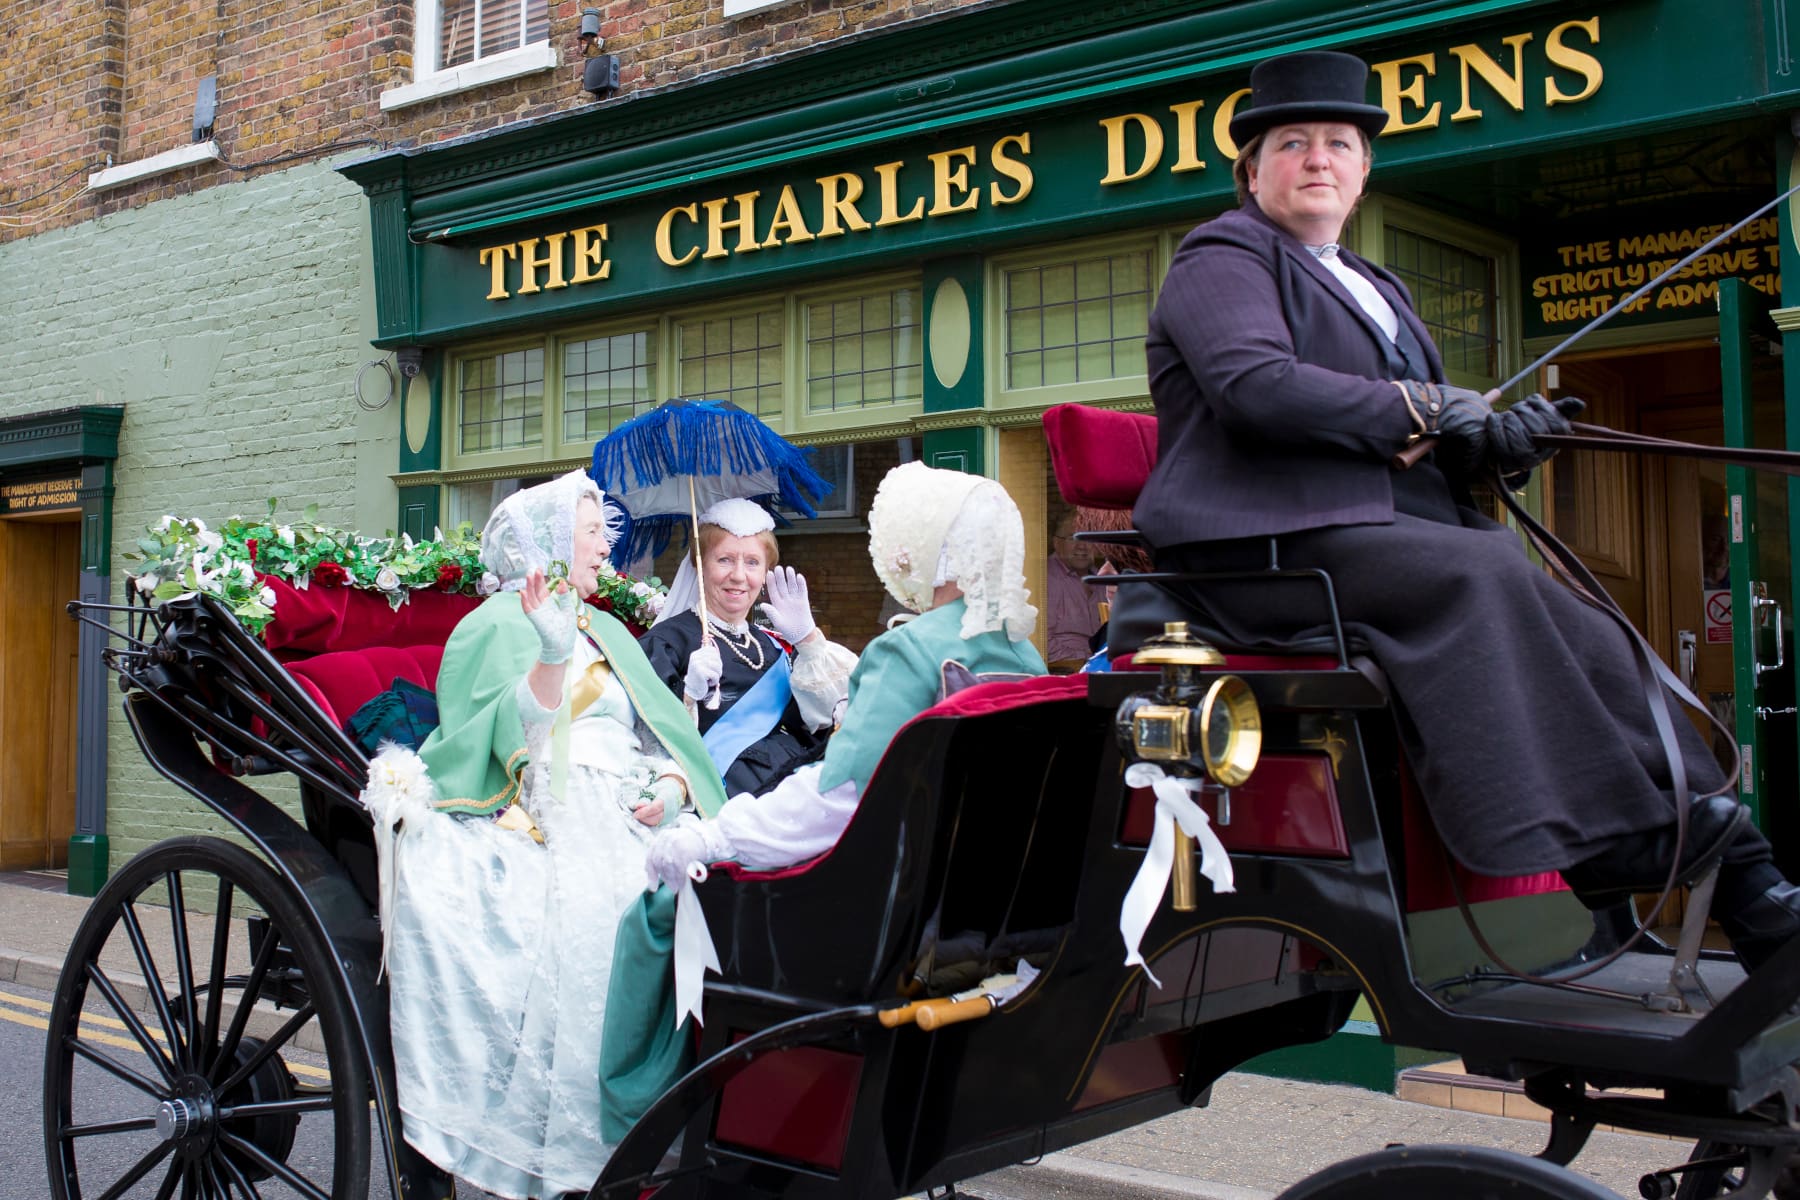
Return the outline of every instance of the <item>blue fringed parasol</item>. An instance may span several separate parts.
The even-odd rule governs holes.
[[[595,446],[591,475],[609,497],[619,502],[630,515],[629,527],[613,558],[622,563],[665,550],[676,530],[687,527],[692,515],[727,497],[753,499],[769,507],[778,504],[810,517],[815,515],[813,504],[832,489],[810,466],[811,450],[793,446],[752,414],[727,401],[669,400],[617,428]]]

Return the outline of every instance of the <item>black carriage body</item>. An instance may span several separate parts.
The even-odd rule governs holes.
[[[1049,686],[988,684],[986,708],[941,706],[906,727],[890,748],[838,846],[814,862],[771,874],[719,869],[698,889],[724,968],[707,983],[696,1069],[657,1103],[616,1152],[590,1194],[634,1197],[653,1176],[668,1196],[884,1196],[967,1178],[1206,1101],[1213,1080],[1263,1051],[1329,1037],[1366,995],[1385,1039],[1460,1054],[1472,1069],[1519,1080],[1558,1116],[1547,1158],[1567,1162],[1595,1122],[1696,1134],[1730,1146],[1793,1144],[1800,1026],[1787,1007],[1800,988],[1800,947],[1788,946],[1747,985],[1729,961],[1701,963],[1721,1003],[1706,1016],[1651,1010],[1630,997],[1662,989],[1670,958],[1660,949],[1627,954],[1595,980],[1627,998],[1545,989],[1500,976],[1444,913],[1409,914],[1404,775],[1384,680],[1372,665],[1263,658],[1240,670],[1264,713],[1264,762],[1217,817],[1237,874],[1234,894],[1202,892],[1194,912],[1160,908],[1142,943],[1162,987],[1123,963],[1119,907],[1145,856],[1151,799],[1126,785],[1112,721],[1120,701],[1156,685],[1152,672],[1109,672]],[[252,837],[304,902],[333,953],[326,984],[353,999],[379,1118],[398,1135],[382,995],[368,819],[353,798],[365,761],[260,644],[205,600],[167,611],[150,653],[123,654],[132,727],[152,764]],[[1478,904],[1482,918],[1503,926],[1509,907],[1529,914],[1528,966],[1537,970],[1608,947],[1608,922],[1590,920],[1564,893]],[[1023,958],[1041,972],[1023,994],[984,1018],[933,1030],[881,1022],[882,1012],[959,991]],[[237,777],[276,768],[300,775],[306,798],[303,828]],[[396,1194],[427,1195],[442,1184],[389,1136]],[[1662,1099],[1594,1100],[1585,1089],[1618,1085],[1666,1089]],[[676,1135],[685,1134],[678,1170],[656,1174]]]

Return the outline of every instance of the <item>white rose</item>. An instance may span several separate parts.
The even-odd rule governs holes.
[[[384,592],[396,592],[401,586],[400,578],[393,568],[384,566],[378,571],[375,581],[377,587]]]
[[[178,523],[178,519],[174,516],[170,514],[165,514],[160,520],[155,527],[155,531],[160,532],[166,531],[170,525]]]
[[[478,593],[482,595],[490,595],[498,591],[501,585],[498,577],[491,572],[484,572],[481,577],[477,589]]]
[[[281,541],[288,546],[292,547],[295,543],[295,534],[290,526],[283,525],[277,528],[277,534]]]
[[[133,582],[139,593],[147,595],[153,592],[160,583],[158,575],[154,573],[147,573],[136,577]]]
[[[650,596],[652,589],[647,584],[641,581],[635,581],[631,587],[632,593],[640,598]]]
[[[272,587],[265,585],[261,589],[258,595],[259,602],[265,607],[273,609],[276,604],[276,594]]]
[[[216,533],[202,529],[198,539],[200,545],[207,551],[215,551],[223,547],[223,538]]]
[[[653,616],[661,614],[666,599],[666,594],[652,592],[646,599],[646,609]]]

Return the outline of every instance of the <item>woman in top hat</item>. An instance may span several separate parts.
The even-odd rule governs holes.
[[[1713,910],[1745,964],[1754,968],[1800,928],[1800,893],[1772,866],[1767,842],[1740,820],[1723,774],[1685,718],[1651,713],[1625,630],[1528,562],[1515,535],[1474,510],[1468,484],[1496,472],[1513,482],[1549,455],[1533,439],[1566,431],[1581,402],[1532,396],[1498,412],[1479,393],[1446,384],[1441,360],[1400,279],[1336,244],[1362,193],[1386,111],[1365,101],[1367,66],[1349,54],[1313,50],[1267,60],[1252,70],[1250,102],[1231,118],[1239,208],[1196,228],[1181,244],[1158,298],[1146,343],[1160,455],[1133,514],[1163,569],[1218,570],[1268,565],[1272,538],[1282,567],[1329,571],[1347,633],[1364,641],[1393,684],[1410,761],[1442,839],[1466,867],[1502,877],[1558,868],[1582,898],[1597,907],[1633,890],[1661,890],[1675,854],[1676,802],[1690,806],[1681,877],[1715,856],[1724,861]],[[1318,590],[1262,582],[1249,589],[1210,583],[1199,603],[1210,622],[1234,642],[1269,645],[1322,629]],[[1436,452],[1406,471],[1389,463],[1419,434],[1436,436]],[[1657,727],[1673,725],[1680,753],[1668,753]],[[1676,788],[1672,757],[1685,768],[1686,788]]]

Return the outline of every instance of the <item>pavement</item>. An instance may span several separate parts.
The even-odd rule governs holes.
[[[1084,1200],[1109,1196],[1139,1200],[1268,1200],[1307,1176],[1341,1160],[1394,1145],[1471,1144],[1533,1154],[1544,1146],[1549,1127],[1543,1122],[1439,1107],[1352,1087],[1288,1080],[1237,1072],[1217,1081],[1209,1108],[1188,1110],[962,1184],[960,1191],[989,1200]],[[0,872],[0,982],[54,991],[65,953],[88,906],[88,899],[69,895],[59,872]],[[1597,1132],[1570,1168],[1625,1197],[1637,1195],[1637,1180],[1646,1172],[1686,1158],[1687,1143],[1625,1133]],[[155,910],[143,915],[154,945]],[[113,978],[131,974],[132,963],[122,962]]]

